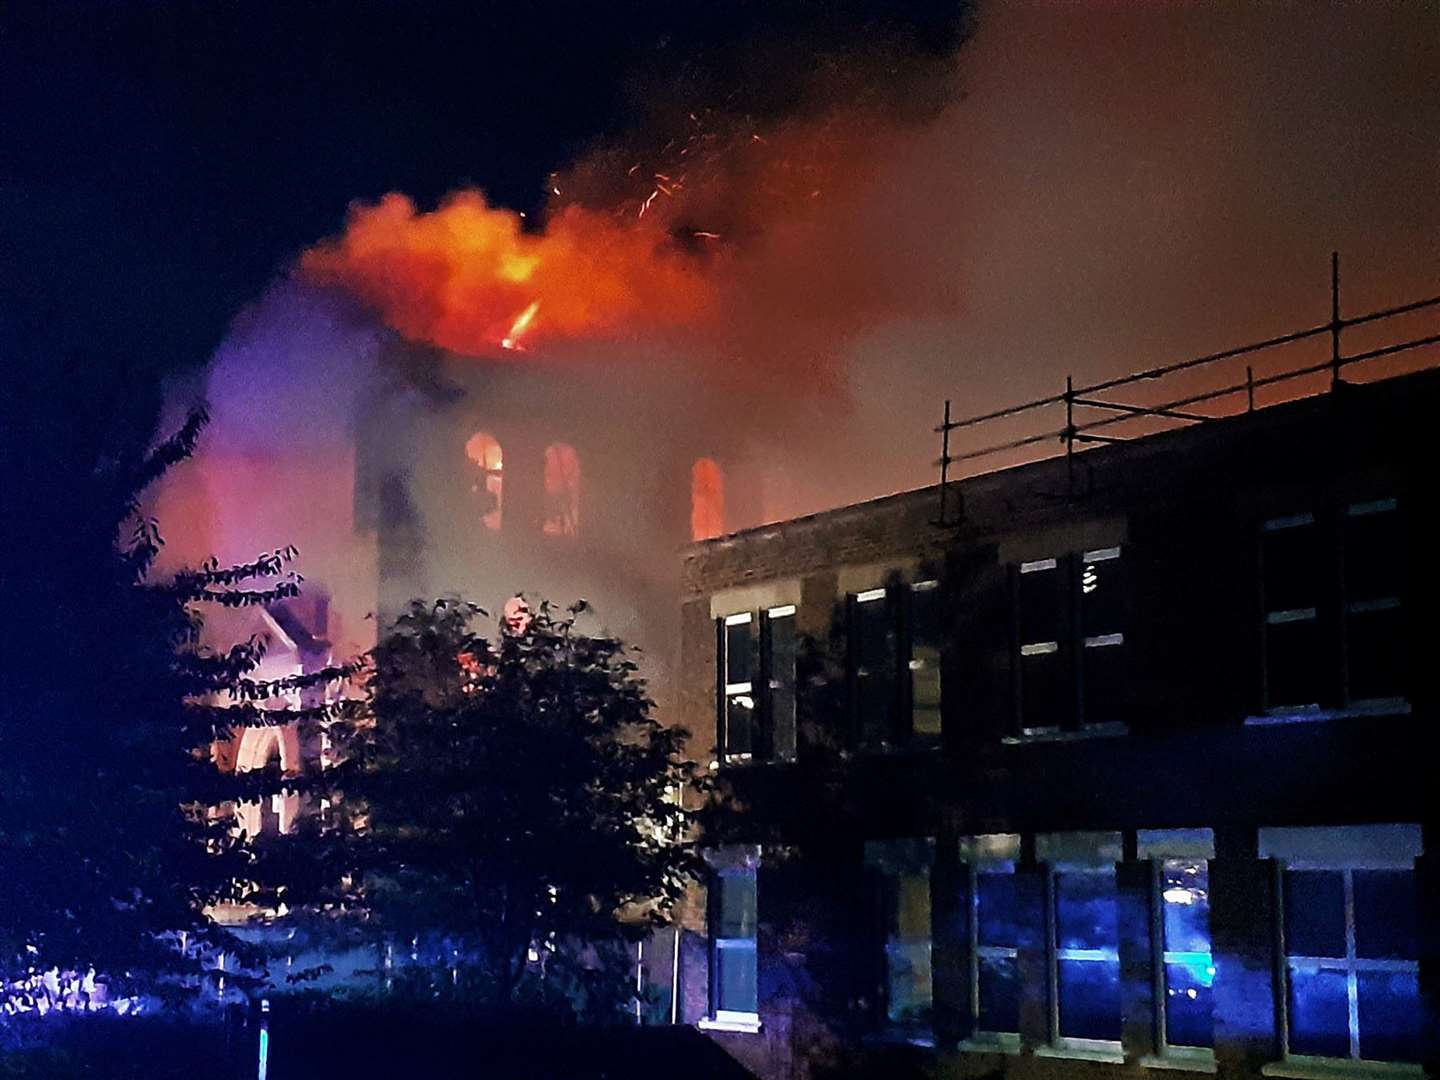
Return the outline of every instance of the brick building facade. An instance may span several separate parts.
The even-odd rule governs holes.
[[[1430,792],[1437,684],[1431,664],[1440,575],[1427,543],[1434,459],[1426,425],[1440,411],[1440,373],[1420,373],[1333,394],[955,482],[948,493],[959,523],[937,526],[938,489],[915,491],[694,544],[683,552],[678,717],[714,755],[721,794],[707,824],[713,876],[674,956],[675,1018],[698,1024],[759,1076],[786,1077],[938,1070],[940,1075],[1107,1076],[1179,1069],[1230,1077],[1436,1074],[1440,959],[1440,829]]]

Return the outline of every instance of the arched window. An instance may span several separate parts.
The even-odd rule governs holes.
[[[503,494],[503,460],[500,443],[487,432],[477,432],[470,437],[465,446],[466,455],[477,470],[470,480],[470,490],[479,507],[484,526],[492,531],[501,529]]]
[[[574,447],[564,443],[553,443],[545,449],[544,462],[545,516],[543,530],[547,535],[578,536],[580,497],[580,463]]]
[[[691,525],[692,539],[698,541],[722,535],[726,530],[724,476],[720,467],[712,458],[701,458],[692,466],[692,494]]]

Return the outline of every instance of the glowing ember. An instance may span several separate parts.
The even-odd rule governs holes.
[[[513,350],[520,349],[520,339],[530,327],[538,310],[540,305],[538,300],[531,303],[515,320],[511,326],[509,332],[501,341],[501,346],[506,349]]]

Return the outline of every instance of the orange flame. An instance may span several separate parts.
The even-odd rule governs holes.
[[[710,291],[696,258],[677,249],[665,230],[571,205],[556,213],[543,233],[525,233],[518,214],[489,206],[480,192],[469,190],[452,195],[435,211],[422,214],[406,196],[391,193],[374,204],[352,206],[345,234],[309,249],[301,258],[301,271],[313,281],[343,288],[377,311],[386,323],[406,336],[467,354],[495,355],[497,348],[517,352],[522,336],[529,341],[605,337],[694,323],[710,303]]]

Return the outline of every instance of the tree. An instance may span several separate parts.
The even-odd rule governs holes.
[[[283,548],[242,566],[222,567],[214,562],[160,581],[151,574],[163,542],[157,524],[140,513],[145,489],[193,451],[208,419],[202,408],[153,450],[104,459],[72,487],[54,493],[64,512],[51,518],[54,530],[20,573],[8,565],[7,599],[24,598],[6,617],[23,621],[24,634],[8,634],[0,718],[0,989],[49,970],[96,971],[113,996],[135,993],[188,994],[219,951],[244,951],[244,945],[206,918],[208,905],[246,891],[257,867],[256,854],[229,822],[209,808],[242,794],[237,778],[219,776],[210,761],[209,745],[239,724],[285,722],[286,710],[260,712],[253,704],[291,688],[247,679],[266,651],[258,637],[218,652],[201,645],[202,607],[274,604],[298,593],[300,578],[286,569],[296,552]],[[280,782],[279,777],[251,774],[244,790],[254,797]],[[345,675],[349,668],[310,676],[312,683]]]
[[[351,901],[362,903],[379,931],[408,942],[423,929],[465,943],[436,986],[460,983],[468,996],[499,1005],[562,993],[574,1009],[606,1011],[634,993],[631,985],[619,986],[604,957],[667,921],[701,864],[685,841],[689,820],[680,795],[703,784],[695,764],[682,758],[686,732],[658,723],[635,663],[619,639],[582,632],[577,625],[584,603],[558,613],[547,604],[508,621],[493,644],[475,632],[482,610],[464,602],[444,599],[431,605],[415,603],[377,646],[366,686],[369,716],[330,729],[345,760],[326,775],[341,819],[330,836],[347,851],[355,886]]]

